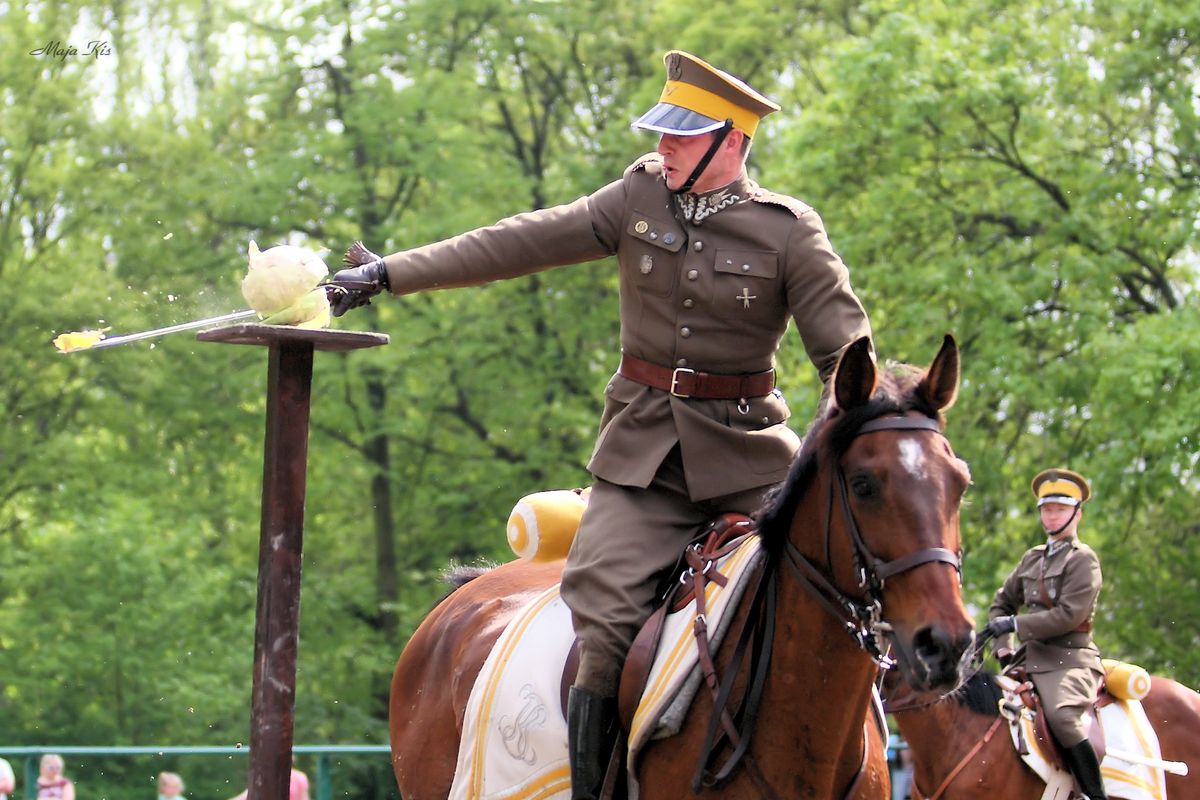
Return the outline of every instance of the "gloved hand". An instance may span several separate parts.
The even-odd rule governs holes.
[[[338,271],[327,286],[327,292],[333,316],[339,317],[354,308],[369,304],[372,297],[389,288],[387,272],[383,258],[367,249],[361,242],[355,242],[346,252],[343,261],[348,267]]]
[[[1006,635],[1015,631],[1015,617],[1010,615],[993,618],[987,625],[985,631],[993,638],[997,638]]]

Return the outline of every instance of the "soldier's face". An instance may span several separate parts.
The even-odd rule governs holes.
[[[669,189],[676,190],[682,186],[709,149],[716,134],[710,133],[689,136],[682,136],[674,134],[662,134],[656,151],[663,157],[665,179]],[[735,179],[741,170],[740,148],[741,134],[737,130],[729,134],[692,188],[692,192],[701,193],[717,189]]]
[[[1076,509],[1071,506],[1059,503],[1046,503],[1039,508],[1041,522],[1045,531],[1050,532],[1056,531],[1069,521]],[[1068,536],[1073,534],[1078,527],[1081,511],[1075,517],[1068,528],[1062,531],[1061,535]]]

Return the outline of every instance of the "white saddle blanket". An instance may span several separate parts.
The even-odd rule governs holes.
[[[562,669],[575,638],[571,616],[555,585],[518,612],[497,641],[479,673],[466,707],[454,781],[449,794],[449,800],[567,800],[571,797],[566,725],[561,706]],[[644,742],[676,732],[683,712],[670,712],[665,726],[659,723],[663,713],[690,702],[700,680],[692,628],[696,613],[694,602],[668,617],[642,702],[637,710],[630,739],[630,761]],[[706,595],[707,621],[714,648],[728,625],[727,609],[734,608],[744,589],[746,569],[763,558],[759,539],[751,535],[741,547],[718,562],[718,570],[730,578],[725,588],[709,582]]]
[[[1113,702],[1100,710],[1099,715],[1108,749],[1159,760],[1162,756],[1158,738],[1149,721],[1140,701],[1124,700]],[[1163,769],[1126,761],[1107,753],[1101,766],[1106,791],[1110,798],[1126,800],[1168,800]],[[1070,797],[1074,781],[1068,773],[1055,769],[1046,758],[1035,736],[1032,713],[1024,706],[1019,719],[1020,735],[1028,745],[1029,753],[1021,757],[1048,785],[1042,800],[1065,800]],[[1020,699],[1006,688],[1007,701],[1020,705]],[[1018,741],[1017,727],[1010,724],[1009,728],[1015,748]]]

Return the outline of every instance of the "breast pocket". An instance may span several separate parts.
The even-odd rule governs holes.
[[[721,249],[715,255],[712,305],[714,312],[723,317],[738,317],[746,319],[761,319],[771,316],[779,306],[777,277],[778,273],[778,253],[774,251],[756,251]]]
[[[1061,592],[1062,581],[1065,564],[1064,560],[1055,560],[1047,564],[1043,574],[1040,560],[1034,560],[1021,575],[1025,603],[1030,606],[1038,606],[1044,608],[1050,608],[1055,605]],[[1041,591],[1044,586],[1046,597]]]
[[[678,279],[680,251],[685,242],[685,235],[673,218],[669,221],[654,217],[634,209],[619,247],[618,256],[622,271],[629,283],[636,289],[657,296],[667,296],[672,292]]]

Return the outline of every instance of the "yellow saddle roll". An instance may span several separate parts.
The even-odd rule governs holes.
[[[1105,679],[1106,687],[1110,694],[1121,700],[1141,700],[1150,692],[1151,682],[1149,673],[1142,667],[1132,664],[1111,659],[1102,659],[1102,666],[1105,671]]]
[[[520,558],[536,562],[544,562],[566,558],[587,503],[582,493],[571,490],[553,490],[531,494],[519,500],[510,515],[507,525],[507,537],[511,548]]]

